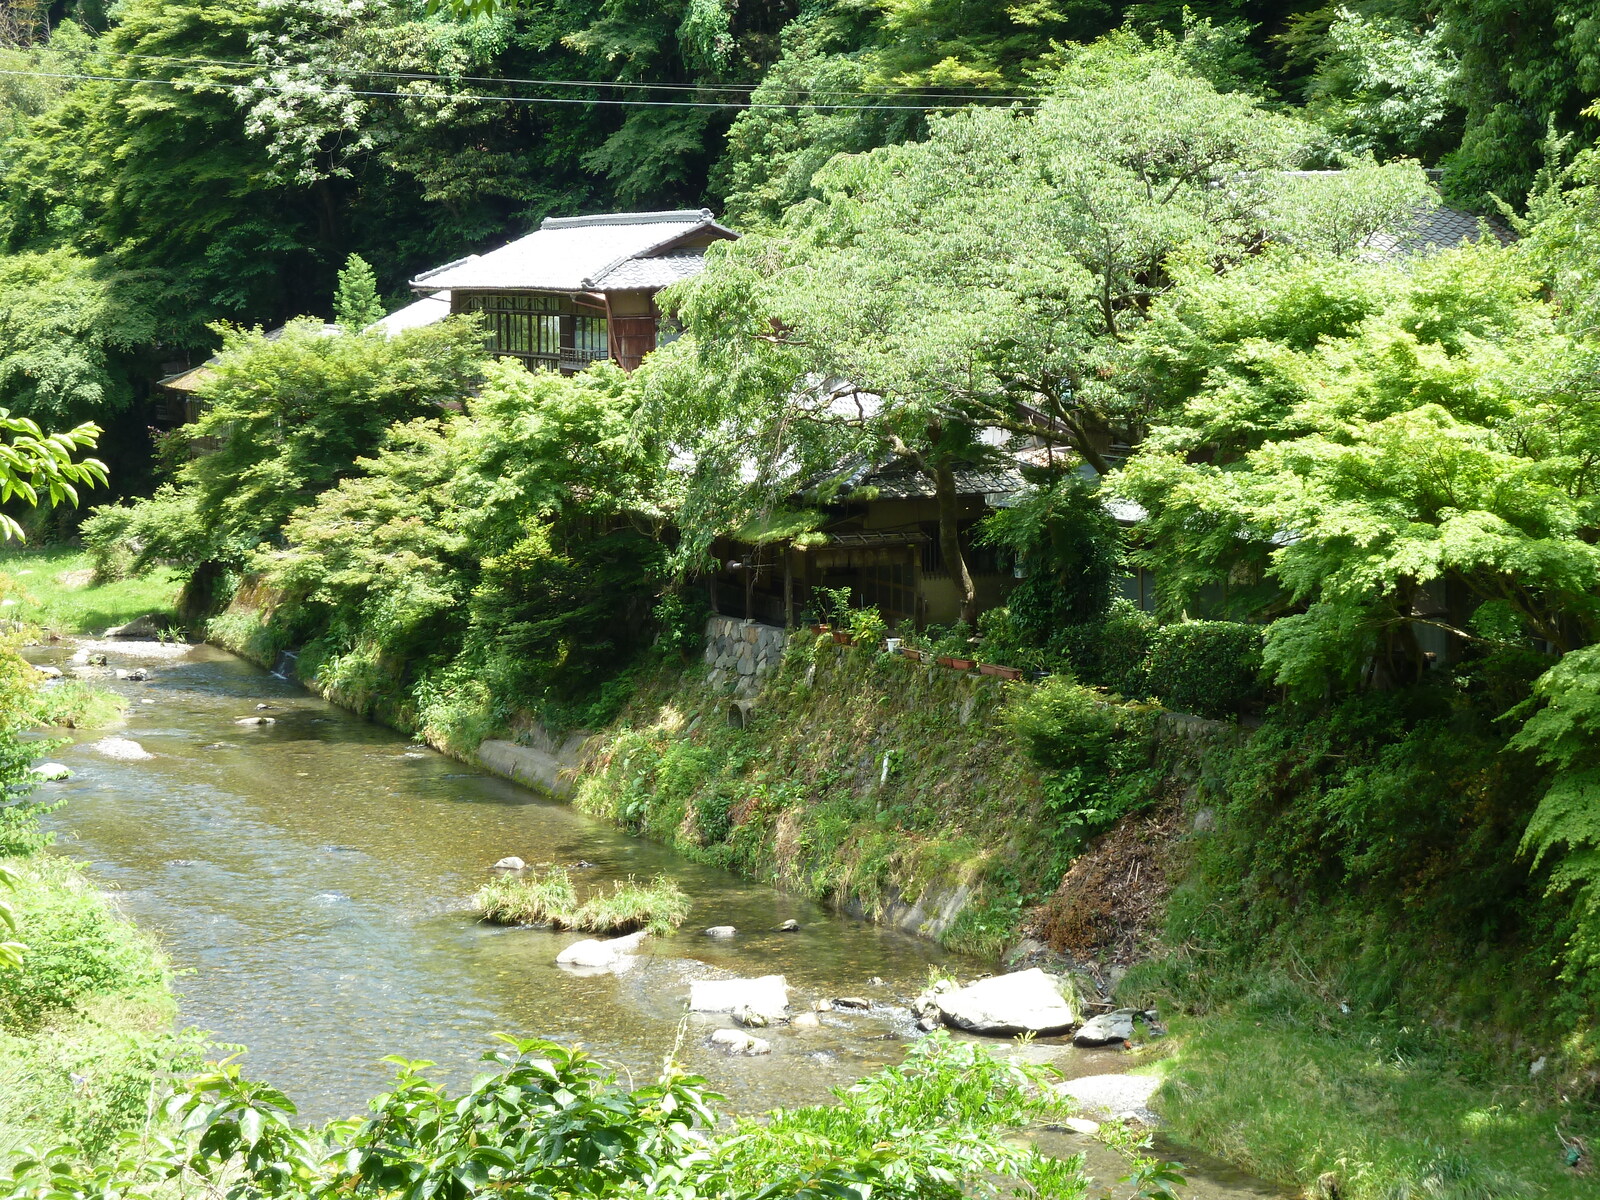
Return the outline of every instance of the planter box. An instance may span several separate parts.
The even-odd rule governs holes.
[[[913,662],[919,662],[923,661],[923,655],[922,651],[902,646],[897,653]]]
[[[848,632],[840,630],[832,630],[832,636],[835,643],[848,646],[853,644],[853,640],[851,636]]]
[[[976,665],[975,660],[945,656],[941,656],[937,660],[940,665],[962,671],[969,671]]]
[[[1010,680],[1017,680],[1023,677],[1022,669],[1013,667],[990,664],[981,664],[979,669],[982,674]]]

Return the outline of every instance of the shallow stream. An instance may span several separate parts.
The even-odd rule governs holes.
[[[579,1043],[644,1083],[670,1052],[713,1083],[740,1112],[807,1103],[898,1057],[911,1030],[907,1004],[936,964],[968,977],[987,965],[953,958],[927,942],[839,915],[809,901],[702,866],[362,721],[221,650],[136,643],[81,643],[30,651],[32,659],[101,680],[130,699],[129,720],[113,736],[136,740],[153,758],[119,761],[93,732],[52,755],[77,773],[46,793],[69,803],[50,818],[64,852],[86,860],[131,916],[161,937],[178,971],[182,1021],[247,1048],[245,1070],[290,1092],[310,1120],[355,1113],[392,1075],[385,1054],[433,1060],[451,1081],[464,1081],[498,1032]],[[665,871],[693,897],[694,909],[683,931],[650,941],[634,969],[620,975],[577,977],[553,965],[557,952],[579,935],[482,925],[470,913],[470,899],[497,858],[514,854],[533,864],[593,864],[573,871],[582,888]],[[794,1003],[852,995],[872,1001],[867,1013],[828,1013],[817,1030],[767,1030],[771,1056],[730,1059],[704,1041],[725,1020],[682,1018],[689,980],[717,973],[784,974]],[[1088,1055],[1064,1046],[1033,1049],[1074,1075],[1120,1069],[1113,1054]],[[1219,1167],[1194,1194],[1206,1197],[1274,1195]],[[715,924],[739,928],[732,940],[711,939],[699,931]],[[118,668],[147,668],[148,681],[115,680]],[[109,656],[103,670],[83,665],[89,650]],[[259,714],[276,720],[259,728],[235,723]],[[802,925],[797,934],[774,931],[791,917]],[[1094,1149],[1096,1144],[1073,1138],[1061,1150]]]

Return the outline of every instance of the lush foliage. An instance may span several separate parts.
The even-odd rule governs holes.
[[[659,448],[632,432],[638,398],[625,376],[608,367],[569,380],[503,363],[491,368],[481,394],[460,414],[434,414],[370,431],[381,439],[372,458],[343,458],[354,447],[340,442],[338,472],[320,467],[321,495],[309,488],[276,502],[278,510],[296,505],[274,544],[262,544],[266,499],[253,509],[238,507],[220,452],[200,461],[190,491],[167,491],[132,509],[103,513],[92,521],[87,538],[156,538],[155,525],[180,529],[173,510],[193,501],[202,512],[210,494],[237,516],[230,565],[256,572],[275,597],[269,625],[237,640],[224,619],[213,630],[251,652],[270,657],[287,646],[303,646],[299,672],[353,706],[407,723],[443,743],[468,751],[527,711],[555,726],[590,725],[607,720],[626,690],[617,674],[650,642],[653,600],[662,587]],[[299,433],[267,460],[275,474],[309,446],[326,455],[328,444]],[[170,551],[191,561],[214,552],[221,523],[200,524],[197,514],[185,528],[206,528],[207,543],[195,551],[165,539]],[[388,344],[357,337],[365,350]],[[311,339],[310,349],[345,339]],[[682,649],[682,616],[672,640]],[[241,447],[234,459],[261,457]]]
[[[669,1071],[656,1083],[630,1088],[582,1052],[547,1041],[509,1039],[467,1091],[454,1096],[424,1075],[429,1063],[398,1060],[394,1086],[373,1100],[368,1117],[332,1122],[320,1129],[295,1125],[293,1101],[271,1086],[245,1080],[230,1062],[194,1079],[167,1106],[181,1133],[130,1137],[117,1152],[85,1159],[68,1147],[16,1161],[0,1192],[12,1200],[95,1191],[139,1194],[165,1185],[219,1187],[258,1198],[435,1195],[461,1200],[485,1189],[531,1197],[817,1198],[872,1195],[903,1200],[1001,1194],[1002,1185],[1061,1200],[1082,1196],[1086,1186],[1075,1160],[1050,1160],[999,1135],[1050,1111],[1034,1094],[1041,1072],[939,1034],[913,1045],[905,1062],[838,1094],[838,1104],[778,1112],[722,1132],[702,1080]]]

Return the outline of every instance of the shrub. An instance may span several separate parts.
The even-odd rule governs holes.
[[[27,947],[20,970],[0,972],[0,1029],[27,1031],[38,1029],[55,1013],[71,1009],[96,996],[133,994],[161,987],[164,978],[159,958],[143,936],[115,915],[102,897],[87,886],[69,863],[43,856],[34,860],[15,903],[19,940]]]
[[[1111,602],[1113,579],[1120,559],[1120,535],[1115,522],[1103,504],[1096,485],[1074,473],[1049,478],[1013,507],[997,510],[983,521],[979,541],[1012,552],[1027,572],[1010,594],[1010,609],[1018,632],[1030,644],[1044,644],[1051,632],[1065,624],[1096,623]]]
[[[1072,852],[1086,837],[1110,826],[1117,819],[1143,808],[1156,798],[1149,739],[1145,735],[1147,717],[1120,706],[1064,676],[1053,676],[1034,689],[1015,694],[1002,717],[1043,772],[1044,803],[1053,820],[1049,829],[1059,851]]]
[[[1156,619],[1126,599],[1117,599],[1102,621],[1061,627],[1050,641],[1050,658],[1067,663],[1081,680],[1133,698],[1148,695],[1146,664],[1152,638],[1158,627]]]
[[[1052,772],[1079,767],[1091,770],[1102,770],[1118,730],[1117,711],[1096,693],[1064,676],[1053,676],[1031,691],[1020,693],[1005,712],[1005,720],[1039,766]]]
[[[578,906],[576,890],[566,870],[557,868],[541,876],[520,876],[508,873],[495,878],[481,888],[473,900],[481,919],[491,923],[513,925],[554,925],[574,912]]]
[[[1152,635],[1146,667],[1146,686],[1167,708],[1213,718],[1233,716],[1263,699],[1261,682],[1263,626],[1221,621],[1187,621],[1161,627]]]

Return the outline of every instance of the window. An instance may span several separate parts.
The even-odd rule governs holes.
[[[568,296],[531,293],[467,293],[461,297],[460,310],[482,314],[488,349],[497,356],[517,357],[529,368],[580,370],[592,362],[609,358],[607,320],[590,307],[581,306]]]

